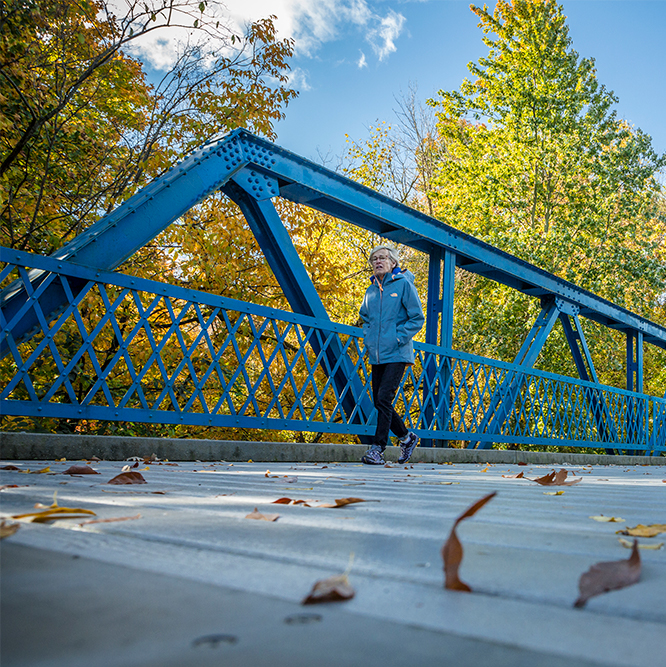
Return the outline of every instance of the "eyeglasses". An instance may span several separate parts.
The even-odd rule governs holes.
[[[377,255],[373,257],[370,260],[371,263],[375,263],[379,261],[389,260],[391,256],[387,255]]]

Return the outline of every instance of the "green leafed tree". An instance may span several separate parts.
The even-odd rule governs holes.
[[[438,114],[438,163],[429,200],[434,202],[435,214],[445,222],[656,321],[666,321],[663,303],[658,297],[666,290],[666,265],[660,250],[666,230],[663,208],[664,193],[657,177],[666,160],[655,153],[648,135],[619,118],[614,107],[618,99],[598,81],[593,59],[581,57],[573,48],[562,7],[553,0],[499,1],[494,10],[473,6],[489,55],[468,65],[471,75],[456,91],[441,91],[430,103]],[[458,295],[458,339],[464,349],[475,348],[482,353],[511,359],[539,309],[535,301],[475,276],[461,276]],[[591,324],[588,331],[602,381],[623,385],[623,337]],[[556,331],[538,364],[543,368],[564,373],[568,360],[563,341]]]

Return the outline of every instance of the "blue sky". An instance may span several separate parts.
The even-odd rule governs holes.
[[[296,52],[292,62],[292,85],[301,95],[288,106],[286,119],[277,125],[279,145],[317,161],[325,154],[333,161],[345,151],[345,133],[357,141],[368,137],[368,128],[377,121],[395,122],[396,97],[416,84],[420,102],[436,96],[438,90],[456,90],[468,73],[467,64],[487,54],[477,19],[466,0],[219,0],[225,7],[219,17],[242,31],[242,24],[274,14],[279,37],[295,39]],[[617,114],[652,136],[655,150],[666,154],[666,0],[561,0],[574,48],[581,56],[595,58],[599,81],[618,96]],[[138,47],[136,53],[154,70],[166,69],[172,64],[177,30],[168,41],[159,30]],[[494,0],[486,2],[493,9]]]
[[[374,21],[333,20],[327,38],[313,39],[313,21],[299,23],[297,11],[289,17],[289,33],[297,37],[297,54],[293,61],[295,80],[301,94],[288,108],[286,120],[278,125],[278,144],[306,157],[319,161],[318,154],[340,155],[345,149],[345,132],[358,141],[367,136],[367,128],[378,119],[394,123],[395,96],[415,82],[422,100],[435,96],[439,89],[454,90],[467,74],[467,63],[487,54],[477,19],[465,1],[437,0],[406,1],[390,0],[360,0],[374,17]],[[655,150],[666,153],[666,1],[563,0],[563,6],[575,50],[582,56],[595,58],[599,81],[619,97],[617,114],[652,136]],[[299,4],[284,0],[269,3],[277,14],[275,3],[285,2],[285,12]],[[354,3],[321,0],[323,5],[347,7]],[[389,24],[383,34],[391,43],[383,49],[381,26]],[[299,40],[309,38],[305,48],[299,49]]]

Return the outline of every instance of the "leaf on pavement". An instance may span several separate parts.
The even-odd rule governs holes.
[[[583,607],[590,598],[603,593],[632,585],[639,581],[641,572],[641,563],[637,540],[634,540],[630,557],[626,560],[596,563],[586,572],[582,575],[579,581],[579,587],[580,595],[573,607]]]
[[[639,549],[654,550],[659,550],[663,548],[664,544],[662,541],[662,543],[650,544],[639,544],[638,547]],[[618,538],[619,543],[626,548],[633,548],[633,543],[630,541],[623,538]]]
[[[50,471],[50,467],[48,466],[42,469],[33,471],[29,469],[25,470],[26,471],[21,470],[20,472],[26,473],[29,474],[42,474],[49,473]]]
[[[524,474],[525,473],[521,472],[520,473],[512,475],[502,475],[503,478],[511,478],[513,479],[524,478]]]
[[[571,481],[566,481],[569,472],[564,469],[557,472],[553,471],[547,475],[531,480],[539,484],[548,486],[553,485],[572,485],[578,483],[583,479],[581,477]]]
[[[279,514],[263,514],[258,511],[258,508],[255,507],[254,511],[245,516],[246,519],[262,520],[272,522],[276,521],[279,517]]]
[[[494,492],[483,497],[472,505],[462,514],[457,518],[451,530],[449,537],[441,550],[444,563],[445,582],[444,589],[457,590],[471,592],[472,589],[459,578],[458,571],[463,558],[463,549],[456,533],[456,527],[463,520],[474,515],[483,506],[495,496],[497,492]]]
[[[308,595],[302,602],[303,605],[327,602],[348,600],[354,597],[355,591],[351,586],[347,574],[342,574],[333,576],[326,579],[317,581]]]
[[[6,465],[1,468],[3,470],[19,471],[22,470],[18,467],[14,465]]]
[[[73,465],[62,473],[65,474],[73,475],[94,474],[101,474],[87,465]]]
[[[72,518],[79,518],[79,515],[91,515],[96,516],[95,512],[86,509],[61,507],[57,505],[57,494],[54,493],[54,501],[50,507],[39,512],[34,512],[17,515],[13,515],[12,518],[17,519],[24,519],[30,522],[39,523],[57,519]]]
[[[0,539],[3,539],[12,535],[19,529],[20,525],[19,523],[9,523],[4,520],[0,523]]]
[[[349,497],[347,498],[335,499],[335,504],[328,503],[322,504],[315,506],[321,508],[336,508],[345,506],[349,504],[364,502],[369,502],[363,499],[354,497]]]
[[[606,516],[602,515],[596,515],[588,517],[599,522],[624,522],[625,520],[619,517]]]
[[[656,524],[646,525],[640,524],[632,528],[627,528],[621,531],[617,531],[617,534],[627,535],[637,537],[654,537],[662,533],[666,533],[666,524]]]
[[[128,472],[123,472],[113,478],[106,483],[109,484],[120,485],[127,484],[143,484],[147,483],[145,479],[140,472],[130,471],[126,471]]]
[[[271,503],[274,504],[286,504],[301,505],[305,507],[312,507],[304,500],[296,500],[286,497],[282,497]]]
[[[544,496],[545,495],[559,496],[564,494],[565,492],[562,490],[558,491],[543,492]]]

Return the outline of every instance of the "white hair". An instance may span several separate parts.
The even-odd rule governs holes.
[[[381,250],[385,250],[388,252],[390,259],[394,262],[395,266],[399,266],[400,260],[400,255],[398,249],[393,246],[387,245],[380,245],[373,248],[368,258],[369,263],[372,264],[372,259],[375,254]]]

